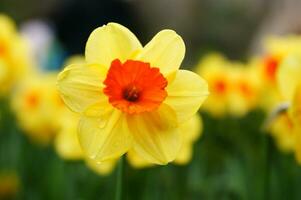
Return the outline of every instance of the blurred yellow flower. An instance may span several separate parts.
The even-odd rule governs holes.
[[[12,96],[12,108],[16,114],[17,119],[20,126],[29,137],[34,141],[39,143],[43,145],[48,144],[53,138],[59,127],[59,123],[57,119],[60,115],[64,107],[64,105],[58,94],[55,84],[56,84],[56,73],[48,73],[46,74],[35,74],[22,80],[14,92]]]
[[[167,164],[175,159],[181,147],[182,139],[179,133],[179,124],[188,120],[195,114],[208,94],[206,82],[197,75],[189,71],[183,70],[178,70],[185,54],[185,46],[181,37],[171,30],[164,30],[159,32],[144,48],[132,32],[117,23],[110,23],[92,31],[86,46],[85,57],[87,64],[76,64],[68,66],[58,77],[58,88],[65,103],[74,111],[81,114],[79,125],[79,140],[86,155],[91,159],[101,162],[120,157],[130,149],[134,149],[138,154],[149,162],[159,164]]]
[[[203,126],[201,118],[198,114],[196,114],[189,120],[184,123],[182,123],[179,127],[181,135],[183,138],[183,143],[177,156],[173,162],[174,163],[179,165],[183,165],[188,163],[191,161],[193,152],[193,144],[198,140],[201,135],[203,130]],[[140,156],[135,152],[135,151],[131,150],[127,153],[127,158],[129,162],[133,167],[140,168],[148,167],[153,166],[153,164],[147,161]]]
[[[230,92],[230,82],[228,74],[229,74],[228,69],[226,66],[226,58],[219,54],[215,53],[216,54],[209,54],[202,59],[197,66],[197,73],[203,77],[208,81],[210,95],[202,107],[202,109],[210,113],[214,116],[219,117],[225,115],[227,112],[228,96]]]
[[[260,84],[256,75],[256,71],[253,67],[248,65],[244,65],[240,63],[232,63],[229,68],[229,77],[232,90],[229,95],[229,113],[235,116],[243,116],[249,112],[250,110],[255,109],[258,105],[259,96]]]
[[[276,59],[275,60],[276,62],[283,58],[289,54],[298,52],[301,53],[301,36],[297,35],[288,35],[286,36],[271,36],[266,39],[264,43],[266,54],[271,56]]]
[[[295,89],[294,95],[292,99],[291,106],[288,111],[290,115],[293,122],[293,129],[295,136],[296,134],[295,149],[295,153],[296,159],[301,166],[301,78],[299,78],[299,81]],[[300,67],[301,69],[301,64]]]
[[[32,60],[30,55],[28,46],[25,41],[16,31],[14,22],[8,17],[0,13],[0,96],[6,94],[11,88],[29,69],[33,64]]]
[[[290,61],[285,61],[289,55],[297,54],[301,54],[301,37],[294,35],[287,36],[271,36],[265,40],[264,44],[265,50],[265,54],[263,58],[257,60],[258,72],[258,76],[262,83],[261,82],[262,87],[260,101],[261,99],[261,105],[265,110],[269,112],[277,105],[284,100],[280,93],[279,94],[279,89],[277,83],[277,74],[281,74],[283,73],[278,73],[279,67],[283,62],[292,62]]]
[[[1,172],[0,173],[0,199],[15,199],[19,189],[20,182],[18,177],[15,172],[3,171]]]
[[[219,54],[209,54],[200,61],[197,67],[197,72],[208,81],[210,95],[203,105],[202,109],[212,114],[213,116],[218,117],[224,116],[226,114],[237,116],[242,116],[252,109],[257,106],[258,101],[259,83],[255,71],[253,67],[246,66],[241,63],[227,60],[226,58]]]
[[[296,135],[294,129],[294,125],[291,119],[288,115],[289,114],[285,112],[285,113],[280,114],[271,125],[270,130],[270,132],[273,137],[274,138],[279,149],[284,152],[294,152],[296,143]]]
[[[268,64],[270,58],[267,57],[263,59],[259,58],[255,57],[257,58],[252,58],[248,64],[250,68],[252,68],[254,71],[258,86],[258,106],[262,109],[267,112],[271,112],[278,104],[282,102],[282,99],[276,84],[276,77],[278,66],[280,64]],[[273,67],[270,66],[272,65]]]
[[[280,66],[276,76],[279,89],[284,99],[290,103],[290,106],[287,112],[288,117],[291,122],[291,129],[287,131],[286,135],[294,135],[294,148],[297,160],[301,165],[301,140],[300,142],[301,136],[301,130],[300,126],[301,122],[301,75],[300,77],[301,71],[301,52],[299,53],[294,52],[286,56]]]

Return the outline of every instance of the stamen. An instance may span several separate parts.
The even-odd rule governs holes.
[[[136,102],[139,98],[140,90],[135,86],[130,86],[126,88],[125,89],[123,92],[123,97],[128,101],[132,102]]]

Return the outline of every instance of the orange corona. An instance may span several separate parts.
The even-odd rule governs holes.
[[[167,95],[165,88],[167,85],[167,81],[161,73],[159,69],[155,67],[151,67],[149,63],[141,62],[142,61],[128,60],[122,64],[119,59],[115,59],[112,63],[105,80],[104,81],[105,86],[104,92],[109,98],[109,102],[115,107],[119,109],[124,112],[131,114],[135,114],[153,110],[159,107],[159,106],[166,97]]]
[[[264,60],[264,72],[267,78],[271,81],[275,81],[276,73],[278,66],[278,59],[275,59],[277,58],[271,56],[267,56]]]

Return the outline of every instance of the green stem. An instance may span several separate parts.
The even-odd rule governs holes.
[[[117,169],[116,186],[115,200],[120,200],[122,199],[123,185],[123,170],[124,160],[123,156],[119,159]]]

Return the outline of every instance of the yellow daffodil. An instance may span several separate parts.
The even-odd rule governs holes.
[[[214,116],[219,117],[225,115],[227,111],[228,96],[230,92],[230,82],[228,74],[229,74],[228,70],[226,66],[226,58],[219,54],[209,54],[203,58],[200,62],[197,67],[197,73],[203,77],[208,81],[210,95],[202,107],[202,109],[210,113]]]
[[[272,56],[278,60],[283,58],[292,53],[296,53],[297,52],[301,53],[301,36],[297,35],[289,35],[285,36],[271,36],[267,38],[264,44],[266,53]]]
[[[292,53],[284,58],[284,59],[280,66],[276,76],[280,91],[285,100],[288,101],[290,106],[287,112],[289,118],[291,122],[291,128],[287,134],[294,135],[294,149],[297,160],[301,165],[301,146],[300,148],[301,143],[300,138],[301,140],[301,130],[300,126],[301,122],[301,77],[299,76],[301,72],[301,53]]]
[[[208,81],[209,89],[211,94],[206,101],[202,109],[210,113],[214,116],[219,117],[228,114],[236,116],[241,116],[245,115],[248,111],[254,108],[257,104],[259,85],[254,68],[248,66],[248,67],[241,63],[237,62],[230,61],[221,55],[217,54],[210,54],[203,58],[200,62],[197,67],[197,72]]]
[[[264,44],[265,50],[265,54],[263,58],[257,60],[258,70],[258,78],[262,81],[261,85],[262,85],[261,95],[260,99],[262,108],[269,112],[276,106],[284,100],[280,93],[278,89],[276,78],[278,71],[279,67],[283,61],[288,55],[301,52],[301,37],[299,36],[289,35],[291,36],[287,36],[277,37],[275,36],[267,38]]]
[[[267,112],[271,112],[278,104],[282,102],[282,99],[276,84],[276,74],[278,67],[278,62],[281,62],[279,61],[275,62],[270,59],[272,58],[267,57],[263,59],[259,58],[252,58],[250,62],[249,63],[250,68],[253,68],[255,72],[255,76],[258,83],[259,88],[258,93],[259,93],[258,100],[259,100],[258,104],[260,108]]]
[[[8,17],[4,15],[0,14],[0,95],[5,95],[11,88],[26,72],[32,65],[32,61],[29,52],[28,46],[23,38],[17,33],[14,22]]]
[[[280,114],[271,125],[270,130],[272,137],[274,138],[279,149],[284,152],[294,152],[295,147],[296,143],[296,135],[294,129],[294,125],[291,119],[288,115],[289,114],[285,112],[285,113]]]
[[[299,83],[297,87],[296,87],[292,102],[292,104],[289,111],[290,114],[293,122],[294,130],[293,130],[295,135],[296,135],[295,149],[295,153],[296,159],[301,166],[301,78]]]
[[[183,138],[183,143],[177,156],[173,162],[174,163],[179,165],[183,165],[186,164],[191,161],[193,152],[193,145],[196,140],[201,136],[203,127],[202,121],[199,115],[197,114],[189,120],[179,126],[180,131]],[[127,153],[127,158],[129,162],[133,167],[140,168],[148,167],[153,166],[153,164],[147,161],[142,157],[138,155],[135,151],[131,150]]]
[[[255,71],[251,66],[246,65],[236,62],[232,62],[229,67],[229,75],[231,91],[229,94],[229,102],[228,100],[229,113],[235,116],[243,116],[253,109],[258,105],[259,86],[258,78]]]
[[[16,89],[12,97],[12,107],[15,112],[20,126],[31,139],[41,144],[47,144],[51,141],[59,127],[57,117],[60,116],[61,112],[64,107],[63,103],[60,98],[56,89],[55,82],[56,84],[56,74],[52,73],[47,74],[35,74],[29,77],[24,79]]]
[[[189,71],[183,70],[178,70],[185,54],[185,46],[181,37],[171,30],[164,30],[159,32],[144,48],[132,32],[117,23],[109,23],[93,31],[87,41],[85,54],[86,64],[76,64],[68,66],[58,77],[58,88],[64,101],[73,111],[80,113],[81,117],[79,124],[79,141],[86,155],[90,158],[101,162],[117,158],[132,149],[149,162],[159,164],[166,164],[174,160],[178,154],[182,141],[178,128],[179,124],[188,120],[195,114],[208,94],[206,82],[197,75]]]
[[[279,66],[284,58],[288,55],[296,53],[301,53],[301,36],[290,35],[288,36],[284,36],[280,37],[274,36],[267,38],[264,44],[265,48],[265,56],[262,61],[262,79],[267,83],[265,84],[275,86],[276,84],[276,76]]]
[[[300,77],[301,71],[301,52],[300,54],[296,53],[293,53],[284,58],[283,61],[280,66],[277,75],[278,87],[280,91],[280,92],[285,100],[292,100],[294,95],[296,91],[296,88],[301,79]]]

